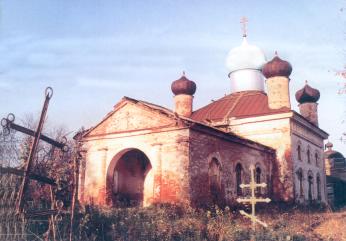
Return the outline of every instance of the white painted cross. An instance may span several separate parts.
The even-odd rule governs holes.
[[[255,169],[254,165],[250,165],[251,180],[249,184],[240,184],[240,188],[244,189],[245,188],[250,188],[251,192],[251,194],[250,198],[239,198],[238,197],[237,202],[242,203],[250,203],[252,208],[252,210],[251,214],[246,213],[244,210],[240,210],[240,213],[244,216],[250,218],[252,222],[252,227],[255,232],[255,227],[256,223],[257,223],[265,227],[269,227],[266,223],[261,221],[256,217],[255,212],[255,207],[256,203],[263,202],[268,203],[272,200],[268,198],[257,198],[255,194],[255,189],[258,187],[262,187],[264,188],[268,185],[265,183],[256,183],[255,180]]]

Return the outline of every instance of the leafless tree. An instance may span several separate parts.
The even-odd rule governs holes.
[[[52,178],[58,182],[60,186],[58,188],[62,200],[67,200],[67,205],[70,199],[69,190],[73,175],[72,158],[75,144],[71,137],[69,140],[65,135],[69,133],[66,127],[54,125],[47,121],[46,120],[42,134],[60,142],[65,141],[69,150],[65,152],[43,141],[40,141],[36,152],[34,158],[31,172],[38,175]],[[27,135],[11,130],[8,134],[1,130],[0,135],[0,160],[2,165],[20,168],[23,168],[28,158],[33,138],[32,136]],[[33,181],[34,182],[30,182],[28,194],[32,200],[49,200],[50,198],[49,186]],[[22,118],[18,118],[18,124],[32,130],[36,130],[38,123],[38,121],[33,114],[25,114]]]
[[[6,133],[2,130],[0,130],[0,165],[5,166],[15,166],[19,165],[20,161],[19,160],[19,152],[20,140],[16,134],[15,132],[7,133]]]

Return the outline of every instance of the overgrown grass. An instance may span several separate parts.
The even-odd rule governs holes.
[[[226,240],[238,241],[249,240],[253,237],[256,240],[295,240],[297,241],[312,240],[303,233],[298,234],[295,230],[288,227],[291,224],[284,214],[277,218],[277,222],[271,222],[271,228],[267,230],[258,226],[254,235],[251,230],[250,222],[239,215],[238,211],[233,211],[227,207],[223,210],[217,207],[210,210],[204,210],[172,205],[156,205],[146,208],[124,208],[120,209],[110,208],[99,208],[91,206],[86,206],[79,217],[79,225],[78,230],[75,235],[75,240],[163,240],[172,240],[176,241],[181,240],[215,240],[219,241]]]

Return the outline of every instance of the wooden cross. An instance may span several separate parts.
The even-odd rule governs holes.
[[[272,200],[268,198],[257,198],[255,194],[255,191],[257,187],[262,187],[264,188],[268,185],[265,183],[256,183],[255,180],[255,169],[254,165],[250,165],[251,181],[249,184],[240,184],[240,188],[244,189],[245,188],[250,188],[251,192],[251,194],[250,198],[239,198],[238,197],[237,202],[242,203],[250,203],[252,208],[252,210],[251,214],[246,213],[244,210],[240,210],[240,213],[244,216],[250,218],[252,222],[252,228],[255,232],[255,228],[256,222],[265,227],[268,227],[268,225],[257,218],[255,214],[255,207],[256,203],[263,202],[268,203]]]
[[[245,16],[243,17],[242,17],[240,22],[242,25],[243,37],[246,37],[247,35],[247,26],[248,20]]]

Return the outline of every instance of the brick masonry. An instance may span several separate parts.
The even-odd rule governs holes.
[[[184,120],[150,108],[140,103],[123,100],[115,108],[103,121],[84,136],[84,147],[87,151],[85,158],[84,171],[81,175],[80,200],[85,203],[92,202],[101,205],[111,205],[110,199],[116,190],[114,180],[115,170],[125,170],[119,168],[120,163],[125,154],[133,150],[146,156],[150,163],[150,168],[143,170],[144,180],[142,190],[137,186],[142,182],[134,177],[139,175],[138,168],[134,168],[132,181],[138,184],[132,185],[132,193],[141,192],[144,207],[157,202],[182,203],[198,206],[208,205],[216,201],[225,204],[232,204],[236,197],[235,165],[240,162],[243,166],[243,181],[248,182],[249,178],[248,166],[254,164],[261,168],[261,179],[269,184],[269,190],[271,187],[273,162],[275,155],[273,150],[260,144],[227,134],[216,129]],[[213,158],[217,159],[221,166],[220,183],[220,192],[217,200],[213,199],[210,188],[209,165]],[[121,186],[125,190],[131,189],[131,185]]]

